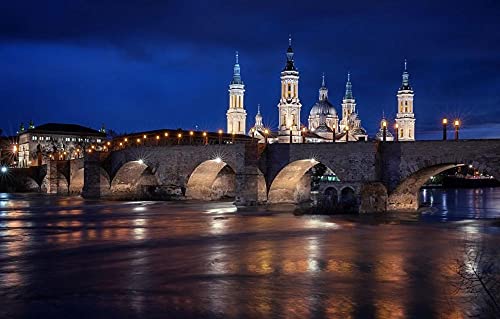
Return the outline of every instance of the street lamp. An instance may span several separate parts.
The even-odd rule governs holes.
[[[223,144],[222,143],[222,138],[223,130],[221,129],[218,130],[219,138],[219,145]]]
[[[205,145],[209,144],[208,143],[208,141],[207,132],[203,132],[202,134],[203,136]]]
[[[347,126],[345,127],[346,137],[346,142],[350,141],[349,140],[349,127]]]
[[[396,122],[394,126],[395,130],[395,141],[397,142],[399,138],[399,124],[397,123]]]
[[[270,130],[266,129],[264,130],[265,144],[267,144],[268,137],[269,131]]]
[[[182,138],[182,134],[180,133],[179,132],[177,136],[178,138],[178,146],[180,143]]]
[[[454,122],[455,134],[455,140],[457,141],[459,138],[459,132],[460,122],[457,118]]]
[[[442,138],[443,140],[447,140],[447,126],[448,122],[447,118],[443,118],[442,120],[443,134]]]
[[[254,142],[255,134],[255,128],[253,128],[251,129],[252,137],[252,142]]]
[[[190,144],[192,144],[192,143],[194,132],[192,131],[189,132],[190,140]]]
[[[6,174],[8,170],[9,169],[5,166],[2,166],[0,169],[0,170],[2,174]]]
[[[302,130],[302,143],[305,143],[305,139],[306,129],[307,131],[306,127],[303,127]]]

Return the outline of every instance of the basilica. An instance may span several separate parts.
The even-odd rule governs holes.
[[[354,97],[350,73],[347,73],[347,78],[344,95],[341,104],[341,114],[329,98],[324,73],[322,79],[318,99],[310,109],[307,125],[301,124],[301,113],[302,105],[299,95],[299,72],[295,65],[291,37],[286,54],[286,61],[285,66],[281,72],[281,95],[278,103],[279,123],[277,129],[272,129],[264,126],[259,104],[255,118],[255,124],[246,132],[246,113],[244,105],[244,99],[245,87],[241,77],[238,53],[236,53],[236,60],[233,71],[233,77],[229,87],[229,107],[226,114],[227,118],[227,132],[231,134],[247,134],[258,139],[260,143],[307,143],[368,141],[369,137],[367,132],[363,127],[356,108],[356,101]],[[374,135],[374,139],[389,141],[415,141],[415,117],[413,111],[413,91],[409,83],[409,75],[405,61],[402,84],[397,93],[398,103],[393,135],[388,126],[388,120],[383,116],[380,125],[380,130]]]

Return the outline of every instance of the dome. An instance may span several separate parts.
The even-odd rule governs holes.
[[[313,117],[318,115],[329,116],[337,116],[337,113],[333,105],[327,100],[322,100],[315,103],[310,112],[310,116]]]

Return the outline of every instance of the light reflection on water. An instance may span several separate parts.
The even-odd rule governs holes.
[[[420,195],[420,202],[427,207],[424,211],[423,218],[445,221],[450,220],[477,219],[483,219],[500,218],[500,187],[494,188],[470,189],[422,189]]]
[[[365,224],[340,217],[318,216],[296,216],[286,213],[271,215],[239,215],[230,203],[195,204],[140,202],[87,202],[78,198],[10,196],[2,198],[8,202],[0,215],[0,285],[6,317],[36,317],[37,311],[51,310],[51,318],[68,318],[68,313],[98,313],[108,317],[129,317],[218,318],[459,318],[468,310],[460,297],[453,294],[456,274],[452,269],[456,259],[464,258],[461,248],[466,241],[476,241],[493,246],[498,245],[500,234],[484,233],[484,227],[474,220],[460,221],[443,225],[434,223],[396,224]],[[480,193],[457,191],[441,192],[426,190],[422,195],[437,211],[436,215],[428,214],[422,218],[457,218],[461,216],[491,216],[488,210],[498,204],[498,193],[485,191]],[[471,207],[472,214],[458,215],[456,208]],[[37,301],[36,309],[29,306],[31,301]],[[474,196],[482,199],[474,205]]]

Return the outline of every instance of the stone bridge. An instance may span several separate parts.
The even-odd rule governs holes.
[[[272,144],[264,146],[252,143],[217,145],[188,145],[140,146],[104,153],[94,152],[86,155],[85,159],[68,162],[55,161],[48,164],[45,182],[48,193],[79,193],[88,198],[157,199],[187,198],[201,200],[210,200],[233,196],[237,205],[247,205],[283,203],[299,203],[310,199],[310,170],[321,163],[333,171],[341,182],[331,183],[326,188],[341,199],[345,196],[355,196],[360,211],[415,210],[419,208],[418,197],[419,189],[430,177],[450,168],[462,165],[471,165],[498,178],[500,174],[500,140],[460,140],[456,141],[423,141],[399,143],[395,142],[322,143],[314,144]]]

